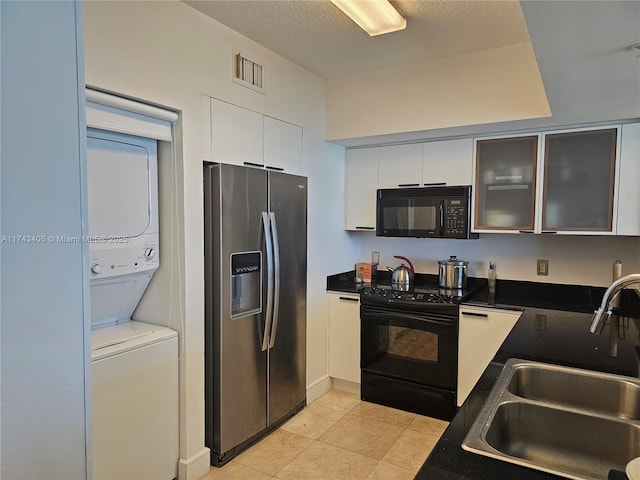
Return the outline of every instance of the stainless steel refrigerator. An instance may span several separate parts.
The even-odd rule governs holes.
[[[212,163],[204,163],[205,258],[205,441],[211,452],[211,464],[222,465],[246,447],[304,407],[306,399],[306,256],[307,178],[254,168]]]

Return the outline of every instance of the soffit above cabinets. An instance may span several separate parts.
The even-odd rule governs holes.
[[[473,0],[393,0],[394,7],[408,20],[406,30],[374,37],[370,37],[329,1],[254,0],[250,1],[198,0],[183,0],[189,5],[216,20],[323,78],[333,78],[402,65],[528,42],[529,38],[519,2],[512,0]]]
[[[628,47],[640,42],[640,1],[604,0],[561,1],[557,0],[488,1],[458,0],[390,0],[408,21],[405,30],[371,38],[328,0],[307,1],[254,0],[250,1],[206,0],[182,0],[187,4],[239,33],[325,79],[340,79],[399,67],[444,60],[516,45],[531,44],[550,114],[516,120],[508,118],[487,123],[470,122],[456,125],[442,123],[385,133],[374,133],[332,140],[345,146],[375,145],[440,138],[451,138],[490,133],[606,123],[613,121],[638,121],[640,117],[640,57]],[[437,117],[443,112],[430,112]]]

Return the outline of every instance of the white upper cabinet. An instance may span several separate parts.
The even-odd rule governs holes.
[[[375,231],[376,197],[376,189],[383,188],[421,187],[427,184],[468,185],[472,183],[472,174],[473,138],[465,139],[378,147],[350,149],[346,150],[345,221],[345,230]]]
[[[264,116],[264,164],[266,168],[272,168],[291,173],[298,173],[302,172],[302,150],[303,132],[302,127],[270,117]]]
[[[424,144],[422,171],[422,185],[425,186],[443,184],[451,186],[462,185],[473,185],[473,139],[467,138],[454,140],[429,142]]]
[[[407,144],[403,145],[399,145],[379,147],[379,188],[417,187],[421,186],[423,161],[423,144]]]
[[[263,164],[263,115],[216,99],[211,99],[211,160],[215,162],[238,165],[251,164]]]
[[[345,229],[350,230],[375,230],[376,189],[426,186],[431,185],[473,185],[473,232],[490,233],[521,233],[605,235],[627,235],[640,236],[640,189],[637,184],[640,177],[640,123],[513,135],[451,140],[346,150]]]
[[[203,113],[205,125],[210,125],[210,134],[204,134],[205,142],[210,142],[210,149],[205,145],[205,159],[216,162],[239,165],[246,165],[269,168],[295,174],[301,174],[303,169],[302,160],[302,151],[303,131],[302,127],[280,120],[222,101],[212,98],[209,118]]]
[[[345,192],[345,230],[374,231],[376,223],[376,191],[378,187],[378,160],[379,148],[363,148],[359,149],[350,149],[346,151]]]
[[[620,235],[627,235],[640,236],[640,190],[639,186],[640,178],[640,124],[627,124],[622,126],[620,156],[618,192],[617,226],[616,233]]]
[[[476,140],[476,150],[474,162],[475,189],[473,209],[474,213],[473,232],[505,232],[579,234],[616,234],[617,193],[616,184],[618,168],[620,127],[614,126],[575,130],[566,130],[508,137],[482,139]]]

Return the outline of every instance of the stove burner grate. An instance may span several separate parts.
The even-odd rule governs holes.
[[[362,295],[377,298],[381,300],[400,300],[404,302],[412,302],[438,304],[446,303],[447,304],[457,303],[461,297],[455,295],[451,295],[432,292],[408,291],[394,290],[394,289],[378,287],[367,287],[362,291]]]

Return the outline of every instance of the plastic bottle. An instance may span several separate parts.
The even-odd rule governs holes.
[[[488,281],[489,293],[491,294],[495,294],[496,288],[496,272],[495,263],[491,261],[490,264],[488,272]]]

